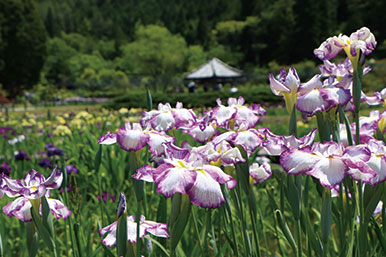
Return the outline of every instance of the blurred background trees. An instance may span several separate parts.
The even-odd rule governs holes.
[[[0,83],[10,96],[14,97],[24,89],[29,89],[39,81],[41,68],[43,66],[46,55],[46,31],[35,5],[34,1],[30,0],[2,0],[0,3]]]
[[[60,0],[2,0],[0,6],[0,82],[11,97],[36,84],[51,85],[60,88],[91,90],[120,89],[143,85],[160,85],[164,86],[180,84],[184,73],[196,67],[214,56],[245,71],[252,81],[257,81],[256,74],[262,74],[272,68],[311,60],[315,65],[320,63],[313,55],[313,49],[317,48],[327,37],[341,33],[349,34],[363,26],[369,27],[376,37],[379,45],[371,58],[386,58],[386,16],[382,14],[386,7],[386,2],[373,0],[327,0],[323,1],[301,0],[214,0],[210,1],[204,0],[191,1],[185,0]],[[307,62],[305,69],[311,65]]]

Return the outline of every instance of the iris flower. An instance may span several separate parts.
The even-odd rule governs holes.
[[[154,222],[155,221],[147,221],[143,215],[141,215],[140,222],[140,238],[146,237],[147,232],[155,236],[165,238],[169,237],[167,224]],[[107,247],[111,247],[116,245],[117,227],[118,221],[115,222],[99,230],[100,235],[103,236],[107,233],[109,234],[103,239],[102,238],[102,243],[106,245]],[[135,220],[134,216],[127,216],[127,238],[130,243],[136,243],[137,235],[137,224]]]
[[[310,133],[300,138],[296,138],[295,135],[287,136],[279,136],[274,134],[268,129],[266,129],[265,134],[265,139],[262,145],[263,150],[270,155],[279,156],[285,151],[291,148],[302,148],[312,144],[314,140],[316,133],[316,129],[311,130]]]
[[[386,181],[386,147],[384,142],[377,140],[373,139],[368,142],[364,147],[368,148],[370,155],[368,159],[358,159],[350,163],[349,164],[352,169],[356,169],[355,172],[358,173],[365,173],[373,175],[371,176],[358,176],[358,180],[359,179],[366,183],[373,185]]]
[[[234,98],[229,98],[227,102],[228,106],[223,105],[221,100],[218,97],[217,101],[218,107],[215,107],[210,114],[210,120],[215,122],[217,126],[232,130],[237,129],[242,126],[249,128],[254,128],[261,117],[257,115],[265,115],[266,112],[260,105],[254,104],[250,107],[244,106],[245,101],[243,97],[239,97],[238,99]]]
[[[340,62],[336,64],[332,63],[328,60],[324,60],[323,62],[324,64],[319,66],[320,72],[321,70],[321,75],[325,77],[329,77],[331,76],[336,78],[340,81],[341,79],[345,77],[350,77],[348,78],[352,79],[353,73],[353,67],[351,62],[349,58],[346,58],[344,62]],[[364,66],[363,72],[363,76],[364,75],[371,71],[371,67],[368,66]]]
[[[197,141],[201,143],[207,142],[210,138],[220,133],[217,129],[216,131],[215,125],[213,122],[209,122],[209,120],[207,116],[205,117],[199,117],[197,120],[196,124],[195,124],[191,127],[187,128],[181,127],[182,131],[190,135]]]
[[[235,145],[240,145],[249,153],[251,153],[261,146],[265,138],[265,133],[266,129],[258,129],[248,128],[244,125],[240,125],[239,129],[235,131],[229,131],[221,134],[212,139],[212,142],[217,145],[218,144],[225,140]]]
[[[285,69],[280,69],[280,75],[276,78],[271,74],[269,74],[270,87],[273,93],[278,96],[280,95],[284,96],[287,110],[290,113],[292,113],[292,107],[296,104],[297,96],[300,85],[300,80],[296,71],[292,66],[289,71],[287,75]],[[305,83],[306,87],[318,87],[321,83],[319,79],[321,75],[315,75],[309,82]]]
[[[137,151],[143,148],[144,146],[149,145],[149,149],[153,155],[158,156],[162,154],[164,150],[162,144],[174,142],[174,138],[167,136],[164,132],[160,132],[152,130],[148,127],[144,130],[139,123],[135,123],[131,126],[130,122],[126,122],[124,127],[123,127],[113,134],[109,132],[104,136],[101,137],[98,142],[100,144],[112,144],[117,142],[123,150],[130,151]]]
[[[272,173],[271,168],[268,162],[263,162],[260,166],[258,163],[254,163],[250,166],[249,171],[250,176],[254,179],[255,182],[253,183],[258,184],[266,180],[272,176]]]
[[[126,199],[123,191],[120,195],[117,211],[117,218],[127,218],[127,238],[130,243],[136,243],[137,237],[137,224],[134,216],[127,216],[126,209]],[[147,221],[143,215],[141,215],[140,220],[139,229],[140,227],[139,237],[142,238],[148,233],[156,236],[165,238],[169,237],[168,230],[168,225],[164,223],[159,223],[152,221]],[[113,223],[99,230],[99,232],[102,237],[107,233],[109,234],[105,238],[100,241],[108,247],[115,246],[117,239],[117,230],[118,220]]]
[[[370,97],[366,97],[366,102],[370,105],[378,105],[383,104],[385,108],[386,106],[386,88],[380,91],[382,92],[378,92],[376,91],[374,92],[374,96]]]
[[[298,175],[296,174],[304,173],[312,176],[318,179],[322,186],[332,188],[337,185],[342,181],[349,170],[349,166],[347,164],[348,160],[369,160],[369,151],[365,148],[356,146],[346,150],[342,143],[329,142],[324,143],[315,143],[311,146],[307,146],[300,149],[292,148],[285,152],[281,155],[280,162],[284,170],[289,174]]]
[[[148,165],[140,169],[134,174],[134,178],[156,183],[156,192],[162,194],[168,198],[177,193],[184,194],[188,194],[192,203],[204,208],[216,208],[225,202],[221,189],[220,184],[226,184],[229,189],[235,186],[236,182],[231,176],[224,173],[219,167],[208,164],[204,159],[199,158],[199,155],[190,153],[189,150],[184,149],[178,150],[173,154],[173,150],[167,151],[168,155],[158,167],[154,168]]]
[[[141,125],[144,127],[151,126],[154,130],[159,131],[167,131],[173,128],[190,127],[196,123],[196,115],[192,110],[183,108],[183,104],[179,102],[176,104],[176,108],[172,108],[169,103],[165,104],[160,103],[158,106],[158,110],[153,110],[148,112],[144,112],[141,121]]]
[[[360,52],[368,56],[376,47],[377,43],[374,36],[367,27],[363,27],[355,32],[350,35],[350,37],[341,34],[338,36],[331,37],[321,44],[319,48],[314,50],[314,54],[321,60],[329,60],[335,57],[343,49],[351,61],[355,70],[358,63]]]
[[[32,221],[31,210],[32,204],[37,203],[40,205],[40,198],[46,197],[50,209],[56,219],[62,218],[66,219],[71,215],[71,211],[58,200],[49,198],[51,189],[58,189],[62,183],[63,177],[62,173],[58,169],[54,169],[53,171],[47,179],[37,171],[33,170],[26,174],[23,182],[19,180],[14,180],[7,177],[4,178],[8,191],[13,193],[13,196],[21,196],[3,207],[3,212],[10,217],[14,216],[23,221],[26,222]],[[38,199],[38,202],[34,201]]]
[[[351,98],[350,90],[348,89],[350,81],[344,80],[339,81],[331,77],[328,79],[324,80],[323,84],[311,84],[303,85],[299,90],[299,94],[297,100],[297,109],[311,116],[315,115],[318,112],[325,111],[327,112],[338,105],[344,106],[348,103]]]

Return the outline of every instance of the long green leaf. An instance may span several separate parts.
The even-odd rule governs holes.
[[[300,197],[299,197],[301,193],[298,191],[302,190],[298,188],[294,181],[295,177],[291,175],[290,174],[287,178],[287,194],[286,194],[291,207],[292,207],[292,210],[295,220],[299,220],[301,211],[301,202]],[[297,175],[300,176],[301,179],[301,175]]]
[[[36,215],[36,212],[32,209],[35,207],[32,207],[31,210],[31,215],[36,226],[40,235],[41,235],[43,240],[50,250],[54,253],[56,252],[55,245],[55,244],[52,237],[51,237],[50,233],[47,229],[43,224],[40,219],[40,217]]]
[[[170,256],[170,254],[162,244],[156,240],[149,236],[145,237],[148,239],[153,243],[159,247],[166,256]]]
[[[118,220],[116,236],[118,237],[116,238],[117,244],[117,252],[118,256],[123,256],[125,257],[127,252],[128,239],[127,238],[127,215],[123,214],[125,215],[121,215]]]
[[[280,210],[278,208],[275,212],[279,225],[279,226],[287,240],[287,241],[293,250],[294,256],[297,252],[297,246],[294,239],[292,234],[287,224],[284,219]]]
[[[149,89],[147,89],[147,110],[150,111],[152,110],[152,99],[151,94]]]
[[[172,252],[174,252],[177,246],[178,242],[179,242],[187,224],[191,211],[191,203],[186,194],[181,196],[185,199],[182,199],[181,204],[180,212],[172,228],[171,239],[171,248]]]
[[[36,256],[38,250],[39,242],[38,232],[36,231],[35,230],[32,222],[28,222],[26,223],[27,235],[27,245],[29,257],[33,257]],[[3,256],[1,247],[0,256]],[[1,239],[1,235],[0,237],[0,247],[1,245],[2,246]]]
[[[332,222],[332,212],[331,205],[332,203],[330,191],[327,189],[324,190],[322,201],[321,220],[321,236],[323,244],[326,245],[328,241],[329,236]]]
[[[296,109],[296,104],[295,104],[292,109],[291,115],[290,118],[289,129],[289,133],[290,135],[294,134],[296,137],[297,133],[297,126]]]

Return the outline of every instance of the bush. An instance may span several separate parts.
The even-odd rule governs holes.
[[[240,89],[237,93],[232,93],[228,91],[218,91],[206,92],[188,93],[168,94],[157,92],[152,94],[153,106],[155,106],[159,103],[169,103],[174,106],[178,102],[183,102],[185,107],[191,108],[208,107],[217,106],[216,99],[220,98],[224,104],[229,97],[236,97],[243,96],[247,104],[257,103],[262,105],[265,104],[274,104],[282,102],[282,98],[277,96],[273,95],[268,85],[266,86],[261,86],[249,89]],[[130,108],[146,108],[147,104],[146,99],[146,91],[141,92],[132,93],[117,97],[103,105],[105,108],[114,109],[118,109],[123,107]]]

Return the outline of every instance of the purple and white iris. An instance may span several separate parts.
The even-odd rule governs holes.
[[[126,122],[124,127],[120,128],[116,133],[112,134],[109,132],[104,136],[101,137],[98,142],[100,144],[112,144],[117,142],[123,150],[130,151],[136,151],[141,150],[144,146],[148,145],[150,150],[154,156],[159,156],[164,153],[163,143],[170,143],[174,142],[174,138],[167,136],[164,132],[160,132],[153,130],[148,127],[144,130],[139,123],[135,123],[132,125],[128,122]]]
[[[369,184],[374,185],[384,182],[386,179],[386,147],[384,142],[373,139],[368,142],[368,144],[362,146],[363,148],[367,148],[369,152],[369,158],[365,159],[355,159],[355,161],[350,162],[349,165],[354,171],[357,179]],[[363,173],[370,174],[365,176]]]
[[[311,129],[310,133],[300,138],[296,138],[295,135],[287,136],[279,136],[274,134],[267,128],[265,132],[265,139],[262,145],[263,150],[269,155],[279,156],[285,151],[291,148],[299,149],[312,144],[316,135],[317,128],[312,130]]]
[[[272,176],[272,173],[270,165],[268,162],[263,162],[260,166],[258,163],[254,163],[250,166],[249,171],[250,176],[254,179],[255,182],[254,183],[255,185],[260,183],[266,180]]]
[[[319,68],[323,77],[329,77],[331,76],[336,78],[339,80],[345,77],[350,77],[348,78],[352,79],[353,71],[353,67],[351,62],[349,58],[346,58],[344,62],[340,62],[336,64],[332,63],[328,60],[324,60],[323,62],[324,64],[319,66],[318,68]],[[371,71],[371,67],[367,66],[364,66],[363,71],[363,75],[364,75]]]
[[[323,81],[325,82],[319,84],[315,83],[311,84],[307,84],[302,85],[299,89],[299,93],[297,101],[297,109],[311,116],[315,115],[318,112],[326,111],[326,112],[339,105],[343,106],[347,104],[351,98],[350,90],[348,89],[347,80],[343,80],[339,81],[332,77],[328,77],[330,78]]]
[[[134,216],[127,216],[126,200],[125,193],[121,192],[117,209],[117,219],[123,218],[127,219],[127,240],[131,243],[136,243],[137,237],[137,224]],[[156,236],[165,238],[169,237],[168,230],[168,225],[164,223],[159,223],[152,221],[147,221],[143,215],[141,214],[140,219],[139,229],[140,227],[139,236],[141,239],[148,233]],[[119,220],[103,228],[99,229],[99,232],[102,237],[107,233],[109,234],[105,238],[100,241],[108,247],[115,246],[117,239],[117,227]]]
[[[143,215],[141,215],[140,220],[140,230],[139,234],[140,238],[144,238],[147,233],[151,234],[155,236],[165,238],[169,237],[168,230],[168,225],[164,223],[159,223],[152,221],[147,221]],[[100,235],[103,236],[106,234],[108,235],[105,238],[101,240],[103,244],[107,246],[107,247],[111,247],[116,245],[117,235],[117,227],[118,221],[115,222],[99,230]],[[127,216],[127,238],[130,243],[136,243],[137,237],[137,222],[135,222],[134,216]]]
[[[43,175],[33,169],[28,173],[26,175],[23,182],[19,180],[14,180],[7,177],[3,177],[4,182],[3,191],[5,188],[5,193],[10,197],[20,196],[17,199],[9,203],[3,207],[3,212],[10,217],[14,216],[23,221],[26,222],[32,221],[31,211],[32,203],[31,201],[38,200],[43,197],[46,197],[50,209],[56,219],[62,218],[65,219],[71,215],[71,211],[58,200],[49,198],[51,188],[52,189],[58,189],[62,183],[63,177],[62,173],[57,169],[54,170],[47,179]]]
[[[207,117],[198,117],[197,120],[196,124],[189,128],[181,128],[183,132],[188,134],[192,136],[195,140],[201,143],[205,143],[206,142],[211,138],[219,133],[218,129],[217,131],[213,122],[209,122]]]
[[[368,149],[358,146],[353,146],[349,149],[345,149],[342,143],[329,142],[324,143],[315,143],[311,146],[308,146],[300,149],[292,148],[285,152],[281,155],[280,162],[285,171],[289,174],[295,175],[303,173],[310,175],[318,179],[322,186],[332,188],[340,183],[344,178],[347,173],[349,173],[350,160],[365,161],[370,158]]]
[[[192,110],[183,108],[183,104],[179,102],[176,104],[176,108],[172,108],[169,103],[165,104],[160,103],[158,106],[158,110],[153,110],[148,112],[144,112],[141,121],[141,126],[146,127],[151,126],[154,130],[159,131],[167,131],[173,128],[190,127],[196,123],[196,115]]]
[[[363,27],[350,35],[350,37],[341,34],[338,36],[331,37],[321,44],[319,48],[314,50],[314,54],[321,60],[328,60],[333,59],[343,49],[351,60],[354,57],[358,56],[359,52],[361,52],[366,55],[369,55],[375,48],[377,44],[374,36],[367,27]]]
[[[270,86],[273,93],[278,96],[280,95],[284,96],[286,107],[289,113],[291,113],[293,107],[296,103],[298,91],[300,86],[300,80],[296,71],[292,66],[289,71],[287,75],[284,68],[280,70],[280,74],[276,79],[273,74],[269,74]],[[315,75],[311,80],[305,83],[306,87],[311,87],[309,86],[315,85],[312,87],[316,87],[321,83],[319,79],[321,75]]]
[[[169,149],[170,152],[164,160],[162,164],[156,168],[154,168],[148,165],[138,170],[133,177],[138,179],[156,183],[156,188],[157,192],[166,196],[170,197],[176,193],[184,194],[188,194],[192,203],[204,208],[216,208],[225,202],[221,189],[220,184],[226,184],[229,189],[235,186],[236,182],[231,176],[226,174],[218,167],[209,164],[196,153],[192,153],[187,149],[174,149]]]
[[[370,96],[366,96],[366,100],[367,104],[372,105],[378,105],[383,104],[386,108],[386,88],[380,91],[382,92],[378,92],[376,91],[374,92],[374,96],[368,97]]]
[[[262,117],[258,115],[265,115],[266,112],[260,105],[254,104],[250,107],[244,106],[245,101],[243,97],[239,97],[238,99],[234,98],[229,98],[227,102],[228,106],[224,106],[219,98],[217,100],[218,107],[213,108],[212,112],[210,114],[210,120],[215,122],[218,127],[234,130],[238,129],[242,126],[247,128],[251,128],[255,127],[257,123]]]
[[[241,125],[237,131],[229,131],[221,134],[212,139],[212,142],[217,145],[223,141],[227,141],[235,145],[241,145],[247,153],[251,153],[261,146],[265,138],[265,133],[266,129],[258,129],[248,128]]]

